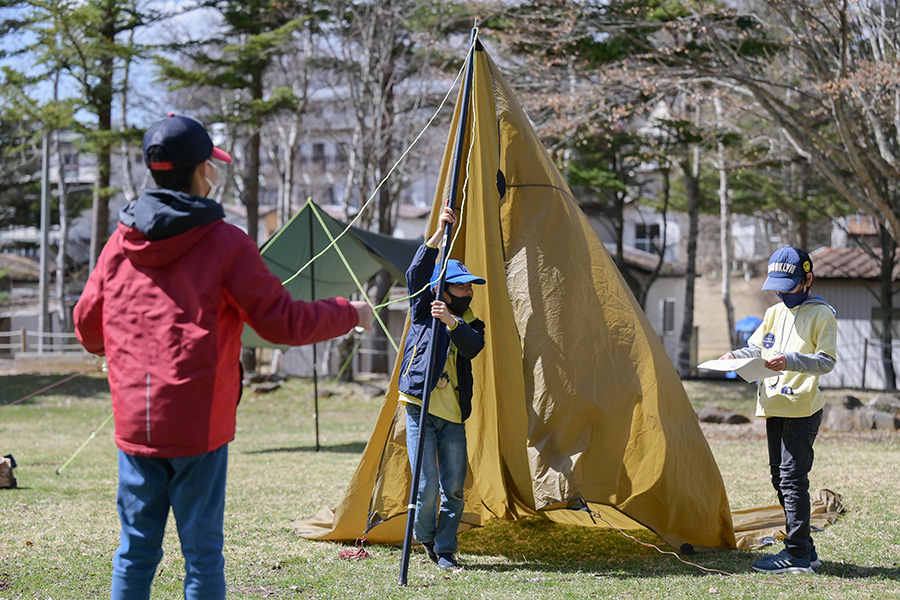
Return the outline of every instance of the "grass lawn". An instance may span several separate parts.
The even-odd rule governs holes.
[[[461,556],[466,568],[459,573],[442,574],[417,551],[411,560],[408,588],[397,587],[401,551],[393,547],[370,547],[371,558],[358,562],[339,559],[340,544],[307,541],[293,534],[295,520],[337,503],[358,461],[381,404],[381,394],[374,385],[320,385],[320,437],[323,451],[316,453],[311,383],[293,379],[276,392],[258,396],[247,390],[239,410],[237,439],[231,444],[225,532],[228,598],[523,598],[832,598],[900,598],[900,434],[820,434],[812,477],[813,488],[827,487],[842,494],[848,512],[815,538],[822,564],[815,576],[768,576],[751,572],[748,564],[765,552],[724,551],[684,558],[737,576],[711,575],[612,531],[558,526],[538,519],[517,523],[496,523],[461,535]],[[110,412],[108,387],[102,375],[81,376],[35,398],[0,409],[0,454],[15,455],[20,489],[0,490],[0,600],[108,598],[112,555],[118,543],[118,522],[115,510],[116,452],[109,424],[59,476],[54,471],[81,445]],[[750,426],[703,426],[728,488],[732,509],[775,503],[767,474],[765,444],[759,418]],[[694,405],[717,404],[752,416],[753,388],[739,382],[690,382],[685,384]],[[170,523],[152,598],[180,598],[183,568],[174,525]],[[7,404],[64,376],[9,375],[2,378],[0,404]],[[650,532],[630,532],[641,541],[672,550]]]

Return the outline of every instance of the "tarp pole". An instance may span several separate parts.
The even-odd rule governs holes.
[[[319,416],[317,376],[317,351],[316,344],[312,343],[312,364],[314,395],[314,412],[315,432],[316,452],[320,452],[319,420]],[[316,300],[315,287],[315,260],[310,265],[310,286],[311,302]],[[313,221],[312,216],[308,214],[310,249],[310,256],[315,256]],[[311,198],[307,204],[312,203]]]
[[[428,414],[436,346],[440,323],[439,319],[435,318],[432,327],[429,357],[426,365],[425,382],[423,393],[416,452],[413,463],[411,486],[398,586],[406,586],[416,510],[416,506],[424,449],[426,422]],[[458,191],[465,136],[471,93],[475,41],[477,36],[477,20],[471,32],[469,48],[466,60],[466,70],[464,82],[462,102],[456,137],[454,165],[451,177],[449,207],[455,210],[455,201]],[[441,269],[435,298],[442,298],[445,286],[445,265],[448,258],[452,228],[452,224],[446,223],[444,231],[441,260]]]

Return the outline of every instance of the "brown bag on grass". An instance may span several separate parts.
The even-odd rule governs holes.
[[[11,455],[8,455],[0,459],[0,488],[13,488],[17,487],[17,482],[15,477],[13,474],[13,469],[16,465],[15,461]]]

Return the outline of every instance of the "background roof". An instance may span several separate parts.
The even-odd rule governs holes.
[[[835,248],[825,247],[817,250],[811,254],[813,265],[813,271],[816,277],[822,279],[859,279],[876,280],[880,278],[881,266],[881,253],[880,249],[871,252],[860,248]],[[893,279],[897,280],[900,276],[900,249],[895,254],[896,264],[893,271]]]

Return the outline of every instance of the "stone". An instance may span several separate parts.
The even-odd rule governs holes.
[[[269,381],[256,384],[252,386],[254,393],[259,394],[263,394],[271,392],[276,390],[281,387],[281,383],[276,381]]]
[[[866,405],[868,407],[880,411],[897,415],[900,415],[900,395],[893,393],[880,393],[870,400]]]
[[[872,429],[881,430],[894,431],[900,428],[900,418],[890,413],[869,409],[865,410],[872,410]]]
[[[851,409],[846,407],[846,403],[842,399],[841,403],[827,403],[823,412],[822,429],[837,432],[880,430],[894,431],[900,428],[900,418],[892,414],[861,405]]]
[[[0,488],[17,488],[17,482],[13,472],[14,464],[15,464],[11,456],[6,457],[0,457]]]
[[[862,402],[857,398],[853,396],[849,395],[842,396],[841,402],[844,407],[848,409],[855,409],[863,406]]]
[[[750,419],[736,412],[730,411],[718,406],[708,406],[697,411],[698,420],[702,422],[725,424],[745,424],[750,422]]]
[[[826,430],[840,432],[853,431],[856,427],[854,411],[844,406],[843,402],[839,403],[826,403],[823,413],[821,428]]]

